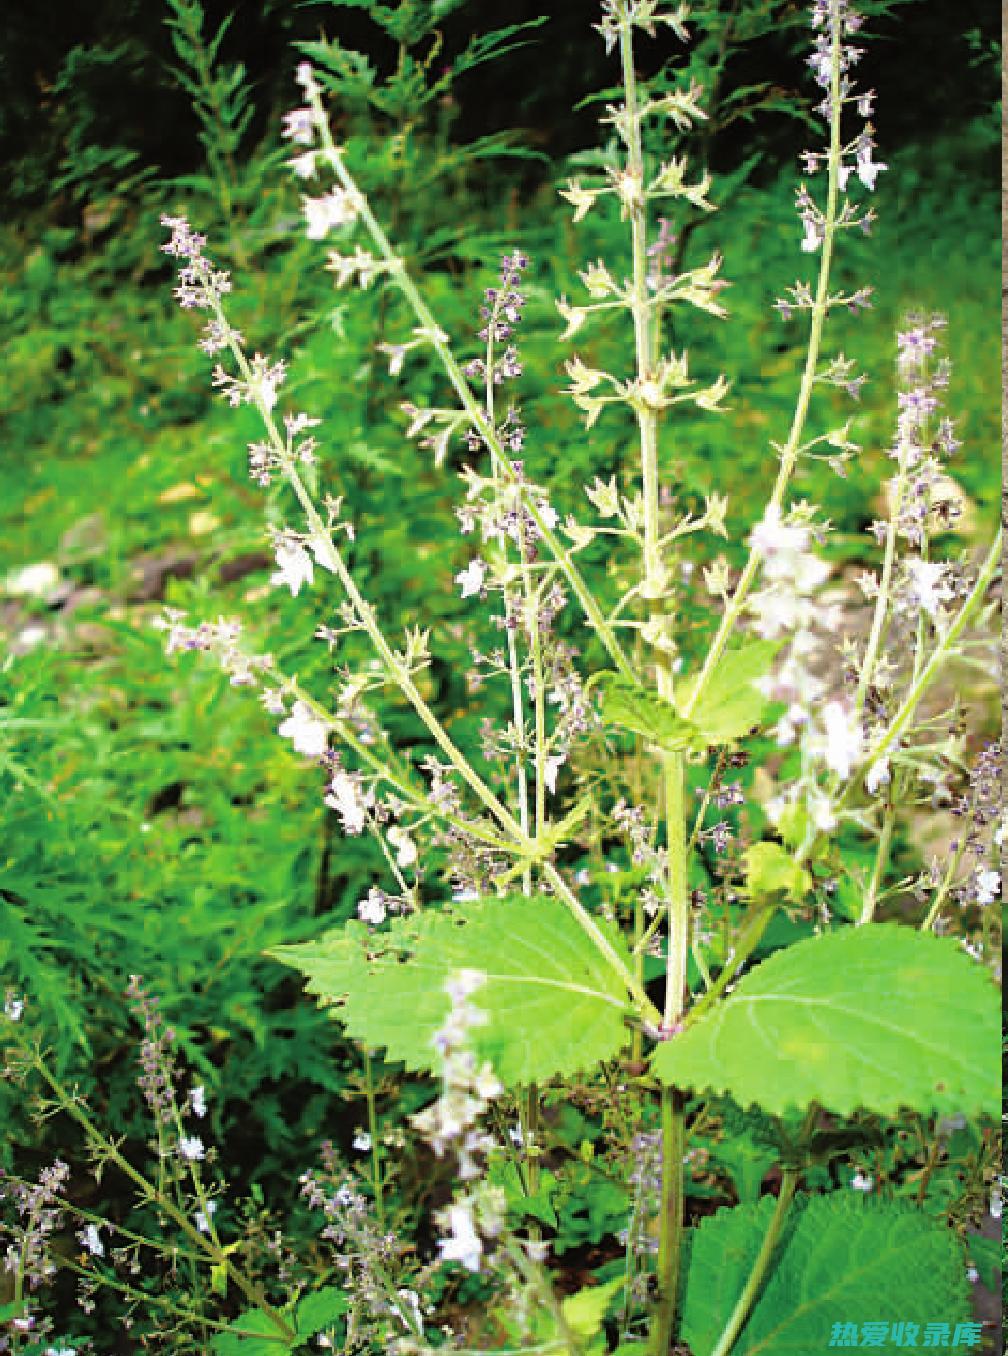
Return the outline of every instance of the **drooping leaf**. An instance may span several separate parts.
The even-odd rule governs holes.
[[[781,641],[761,640],[722,655],[689,715],[689,719],[708,744],[718,744],[744,736],[762,720],[768,701],[754,684],[768,674],[772,662],[781,645]],[[696,678],[682,683],[676,695],[679,709],[685,709],[695,688]]]
[[[696,736],[695,726],[681,717],[673,707],[661,697],[616,673],[608,673],[603,676],[602,716],[607,724],[638,734],[668,751],[678,751],[688,748]]]
[[[656,1051],[652,1068],[663,1081],[680,1086],[729,1092],[742,1105],[756,1103],[775,1114],[814,1102],[845,1115],[860,1107],[891,1115],[903,1107],[942,1114],[995,1112],[999,1102],[999,1000],[993,980],[952,941],[890,923],[851,928],[802,941],[769,958],[744,977],[730,996]]]
[[[625,1043],[626,992],[619,977],[559,901],[545,896],[511,896],[470,904],[464,914],[425,913],[392,920],[387,932],[371,934],[357,922],[317,942],[277,948],[269,954],[307,975],[309,990],[327,1003],[340,1003],[339,1015],[350,1035],[415,1069],[437,1069],[439,1060],[431,1040],[445,1022],[451,1003],[444,986],[460,969],[480,971],[486,979],[469,1001],[487,1015],[486,1024],[473,1028],[473,1045],[479,1057],[490,1060],[498,1076],[509,1086],[579,1072],[615,1055]],[[629,964],[627,951],[617,930],[598,920],[613,946]]]
[[[952,1232],[909,1206],[877,1203],[856,1192],[797,1198],[792,1204],[770,1274],[732,1350],[732,1356],[805,1356],[830,1350],[834,1323],[854,1324],[854,1340],[831,1345],[863,1346],[861,1326],[866,1323],[893,1325],[900,1322],[918,1325],[917,1345],[924,1345],[925,1324],[937,1321],[950,1324],[949,1345],[957,1322],[970,1319],[969,1296],[962,1249]],[[708,1356],[726,1324],[757,1257],[777,1201],[766,1196],[757,1204],[722,1210],[702,1222],[692,1234],[685,1271],[682,1312],[682,1336],[695,1356]],[[895,1350],[897,1344],[883,1340],[883,1350]]]

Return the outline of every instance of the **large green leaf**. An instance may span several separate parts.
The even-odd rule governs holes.
[[[999,1102],[999,995],[990,977],[953,942],[891,923],[846,929],[800,942],[766,960],[740,981],[733,994],[655,1052],[653,1068],[662,1081],[680,1086],[729,1092],[742,1105],[756,1103],[776,1114],[814,1101],[843,1115],[861,1107],[892,1115],[902,1107],[948,1114],[996,1113]]]
[[[779,640],[762,640],[723,654],[688,717],[708,743],[717,744],[745,736],[752,728],[760,723],[769,702],[754,684],[768,674],[772,662],[781,645]],[[688,703],[695,687],[696,679],[686,679],[676,693],[677,704],[681,709]]]
[[[682,751],[694,742],[697,732],[693,724],[682,718],[672,706],[656,693],[645,688],[615,672],[608,672],[602,675],[603,686],[602,715],[607,724],[638,734],[667,751]]]
[[[971,1318],[963,1250],[952,1232],[908,1206],[879,1204],[855,1192],[798,1198],[792,1203],[770,1274],[732,1350],[732,1356],[805,1356],[829,1350],[834,1323],[853,1324],[854,1340],[832,1345],[869,1345],[860,1341],[862,1323],[889,1324],[889,1338],[898,1322],[918,1324],[917,1345],[924,1346],[925,1324],[938,1322],[950,1324],[949,1345],[957,1323]],[[684,1280],[681,1334],[695,1356],[709,1356],[735,1305],[765,1236],[776,1201],[766,1196],[756,1205],[723,1210],[702,1222],[692,1234]],[[892,1352],[899,1345],[887,1339],[881,1349]]]
[[[356,922],[318,942],[278,948],[269,954],[307,975],[309,989],[327,1003],[342,1003],[339,1014],[350,1034],[369,1046],[386,1048],[390,1057],[417,1069],[437,1068],[439,1061],[431,1039],[444,1023],[451,1004],[444,985],[461,969],[480,971],[486,978],[471,1000],[489,1019],[473,1031],[473,1046],[506,1084],[513,1085],[581,1071],[615,1055],[626,1042],[626,994],[622,981],[559,901],[545,896],[509,896],[468,905],[464,914],[425,913],[393,920],[386,932],[375,935]],[[614,948],[630,964],[620,934],[599,920]]]

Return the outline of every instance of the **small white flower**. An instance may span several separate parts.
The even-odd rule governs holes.
[[[520,1148],[524,1146],[524,1135],[520,1123],[513,1126],[509,1127],[508,1133],[511,1141],[515,1146]]]
[[[913,597],[919,606],[933,618],[938,616],[942,603],[952,599],[953,593],[947,578],[947,565],[942,562],[927,561],[917,558],[906,562]]]
[[[70,1347],[62,1347],[58,1348],[50,1347],[46,1347],[46,1356],[77,1356],[77,1349]]]
[[[352,835],[357,835],[363,832],[366,822],[366,810],[373,802],[373,794],[362,795],[356,781],[344,771],[339,771],[334,775],[325,799],[325,804],[339,813],[344,831]]]
[[[874,1183],[874,1178],[858,1169],[854,1174],[850,1182],[851,1189],[858,1190],[864,1192],[869,1192],[873,1189]]]
[[[189,1100],[192,1113],[199,1118],[205,1117],[206,1112],[205,1089],[203,1085],[195,1085],[190,1092]]]
[[[178,1142],[178,1148],[180,1156],[190,1162],[202,1161],[205,1157],[205,1148],[201,1139],[197,1136],[181,1136]]]
[[[217,1209],[217,1202],[209,1199],[206,1203],[206,1211],[199,1210],[195,1214],[195,1223],[198,1231],[204,1233],[211,1233],[211,1220]]]
[[[470,1207],[463,1205],[453,1205],[447,1211],[451,1237],[439,1240],[438,1245],[442,1261],[457,1260],[470,1271],[475,1272],[479,1271],[482,1243],[475,1229]]]
[[[1001,888],[1001,873],[995,870],[986,869],[978,871],[976,879],[977,903],[981,905],[987,905],[991,903],[999,896]]]
[[[313,240],[321,240],[327,235],[330,229],[352,223],[356,218],[356,212],[351,195],[337,189],[319,198],[303,197],[303,206],[307,222],[306,231],[307,238]]]
[[[968,1264],[966,1271],[966,1278],[970,1284],[975,1284],[980,1280],[978,1269],[972,1264]]]
[[[482,588],[486,574],[486,567],[482,560],[477,557],[461,572],[455,576],[455,582],[461,586],[461,595],[462,599],[478,594]]]
[[[801,242],[801,249],[805,252],[811,253],[816,251],[822,242],[822,237],[819,226],[814,218],[807,216],[803,220],[804,236]]]
[[[97,1257],[103,1257],[106,1252],[97,1226],[89,1223],[78,1236],[91,1255]]]
[[[890,783],[890,767],[888,759],[882,758],[873,763],[865,775],[865,787],[870,795],[875,796],[881,787]]]
[[[296,751],[308,757],[318,757],[326,752],[328,737],[328,729],[325,723],[315,716],[307,704],[296,700],[291,715],[277,727],[280,737],[290,738]]]
[[[373,887],[365,898],[358,903],[357,909],[358,917],[363,921],[376,927],[384,922],[387,915],[386,902],[386,897],[382,891]]]
[[[872,149],[870,144],[862,143],[857,155],[857,173],[863,185],[870,190],[874,190],[878,173],[887,169],[887,164],[873,161],[872,156]]]
[[[566,755],[557,755],[546,758],[544,766],[544,782],[551,794],[555,794],[558,772],[566,761]]]
[[[398,826],[393,826],[388,830],[387,837],[390,844],[395,850],[397,863],[400,868],[407,869],[416,863],[418,856],[418,851],[416,843],[404,829]]]
[[[370,1134],[362,1130],[358,1130],[355,1134],[352,1142],[352,1146],[356,1151],[364,1153],[369,1152],[372,1147],[372,1138]]]
[[[270,583],[274,585],[284,584],[290,587],[293,596],[297,596],[303,583],[314,584],[314,564],[308,552],[300,543],[280,541],[275,548],[275,556],[278,569],[270,578]]]
[[[828,767],[844,780],[849,777],[854,766],[862,754],[864,741],[860,721],[856,714],[837,700],[826,704],[822,714],[824,736],[819,749]]]
[[[287,163],[299,178],[313,178],[316,172],[316,154],[314,150],[309,150],[295,157]]]
[[[25,596],[42,597],[50,593],[60,583],[60,574],[58,568],[52,562],[39,562],[24,566],[8,575],[5,582],[5,591],[12,596]]]
[[[837,821],[832,800],[816,788],[811,788],[808,795],[807,807],[811,821],[815,828],[821,832],[829,832],[836,827]]]
[[[1003,1201],[1000,1189],[996,1188],[991,1193],[989,1205],[989,1213],[993,1219],[998,1220],[1002,1219],[1003,1207]]]
[[[8,1020],[12,1022],[17,1022],[21,1019],[24,1009],[24,1000],[17,998],[12,994],[9,994],[5,1000],[4,1007],[4,1013]]]

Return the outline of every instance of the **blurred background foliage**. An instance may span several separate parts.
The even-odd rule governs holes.
[[[130,973],[142,974],[177,1027],[188,1061],[210,1091],[215,1132],[230,1180],[285,1190],[323,1135],[349,1143],[357,1056],[263,951],[348,917],[384,867],[371,839],[343,839],[322,806],[320,777],[279,740],[262,709],[191,655],[169,663],[150,621],[166,602],[202,617],[243,616],[251,639],[324,694],[333,667],[300,600],[271,588],[262,512],[282,522],[282,506],[248,482],[245,451],[255,420],[212,399],[191,319],[174,311],[158,214],[183,210],[210,237],[209,253],[235,272],[234,317],[253,349],[290,360],[287,403],[324,419],[321,476],[358,526],[353,565],[391,629],[420,622],[434,631],[431,696],[461,737],[476,736],[481,715],[467,693],[468,643],[451,578],[466,559],[454,514],[461,443],[440,470],[405,437],[400,402],[440,403],[445,385],[424,357],[391,379],[375,344],[406,337],[409,323],[390,294],[334,290],[321,245],[307,242],[278,122],[297,100],[292,69],[306,53],[326,76],[349,160],[463,354],[473,349],[481,289],[493,282],[500,252],[518,245],[532,256],[522,386],[531,476],[551,484],[559,512],[584,513],[583,485],[617,469],[627,431],[604,417],[592,439],[558,390],[564,383],[555,296],[579,296],[578,268],[601,256],[618,270],[626,247],[617,215],[598,210],[576,229],[554,188],[591,160],[612,68],[588,22],[591,6],[480,3],[258,0],[236,8],[190,0],[106,0],[39,7],[8,3],[0,55],[0,354],[0,455],[4,476],[0,587],[0,967],[46,1015],[53,1051],[117,1131],[142,1137],[133,1091],[135,1040],[121,995]],[[946,311],[970,534],[979,539],[996,512],[1000,393],[998,336],[1000,104],[996,15],[986,0],[873,2],[862,84],[878,89],[879,225],[840,250],[839,283],[877,287],[872,311],[831,325],[830,346],[855,356],[870,380],[856,407],[820,396],[816,432],[848,414],[863,455],[845,480],[820,467],[799,486],[832,520],[838,569],[861,565],[894,419],[894,329],[908,307]],[[696,371],[733,379],[727,416],[687,416],[672,429],[664,476],[685,504],[714,489],[729,495],[729,528],[749,523],[773,474],[769,442],[787,427],[804,334],[770,309],[804,264],[793,206],[798,151],[817,144],[803,64],[809,37],[804,7],[785,0],[699,1],[688,53],[662,39],[641,54],[658,84],[692,73],[710,89],[710,123],[688,152],[715,172],[715,216],[672,222],[681,267],[724,251],[728,321],[692,316],[675,336]],[[20,1146],[44,1160],[66,1127],[36,1129],[9,1103],[3,1155]],[[623,336],[600,327],[582,342],[586,361],[620,367]],[[395,706],[384,717],[402,740],[419,745],[418,731]],[[687,605],[687,628],[710,607],[700,595]],[[709,557],[738,549],[712,538],[700,546]]]

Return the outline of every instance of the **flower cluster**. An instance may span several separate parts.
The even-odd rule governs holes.
[[[359,1340],[371,1336],[379,1345],[384,1337],[422,1337],[424,1329],[423,1307],[419,1294],[409,1286],[400,1284],[405,1248],[392,1233],[378,1224],[371,1201],[359,1191],[356,1177],[341,1166],[331,1142],[322,1144],[322,1172],[308,1170],[300,1177],[301,1195],[311,1209],[321,1211],[327,1221],[321,1235],[337,1249],[336,1262],[341,1274],[341,1285],[353,1297],[352,1328]]]
[[[439,1158],[450,1148],[457,1154],[459,1178],[472,1183],[481,1176],[480,1160],[493,1146],[494,1140],[479,1127],[479,1120],[491,1100],[503,1091],[488,1062],[478,1065],[470,1046],[470,1032],[486,1020],[485,1014],[466,1000],[485,982],[485,976],[475,971],[461,971],[444,985],[452,1003],[446,1022],[432,1038],[441,1059],[442,1093],[431,1106],[411,1118],[413,1124],[431,1144]],[[502,1202],[498,1192],[482,1183],[454,1201],[440,1218],[449,1231],[437,1244],[443,1260],[458,1260],[469,1270],[478,1272],[483,1248],[482,1235],[495,1235],[503,1221]]]
[[[62,1227],[63,1213],[60,1202],[70,1175],[69,1165],[59,1159],[40,1172],[37,1182],[25,1183],[9,1178],[0,1169],[0,1200],[8,1199],[13,1202],[19,1223],[4,1225],[4,1231],[9,1238],[4,1257],[4,1271],[21,1275],[31,1291],[37,1289],[54,1275],[57,1268],[49,1252],[51,1238]]]

